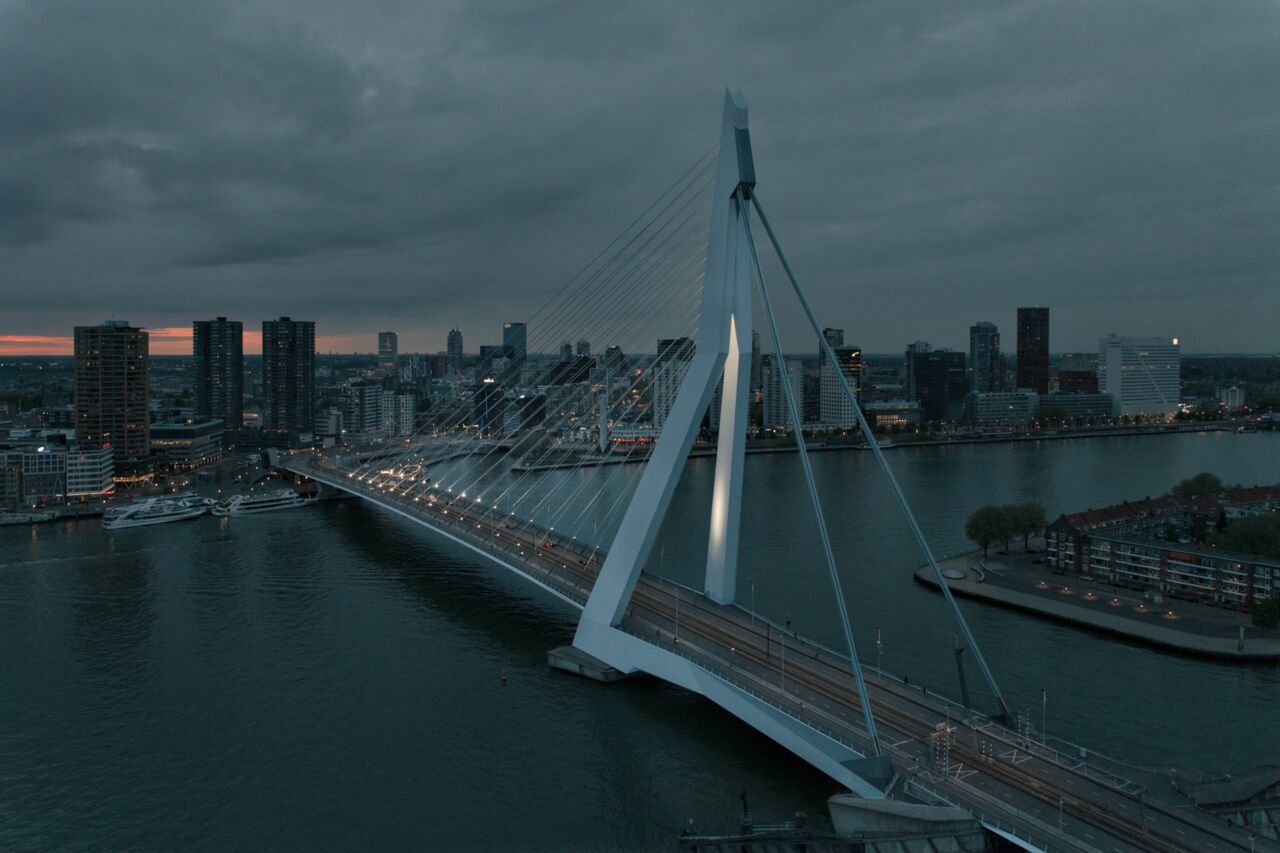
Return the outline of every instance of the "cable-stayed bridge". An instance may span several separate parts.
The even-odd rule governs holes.
[[[397,513],[484,556],[581,612],[570,657],[596,675],[644,672],[701,694],[822,771],[862,799],[957,805],[1024,849],[1096,851],[1250,850],[1267,843],[1164,792],[1127,780],[1111,761],[1054,750],[1011,711],[879,446],[867,443],[926,562],[936,574],[962,649],[981,674],[985,713],[968,700],[958,703],[862,663],[805,438],[802,390],[789,374],[753,223],[759,224],[790,291],[830,365],[840,365],[766,215],[758,193],[745,104],[727,93],[720,140],[529,321],[541,339],[516,341],[480,360],[472,387],[403,439],[278,457],[274,464]],[[777,426],[792,435],[805,484],[844,645],[831,648],[737,603],[739,544],[754,336],[757,325],[769,336]],[[703,586],[695,590],[646,569],[686,461],[707,434],[704,451],[716,450]],[[871,437],[853,382],[843,369],[833,370],[852,427]],[[597,357],[573,339],[615,342]],[[634,364],[624,353],[645,352],[657,339],[655,354]]]

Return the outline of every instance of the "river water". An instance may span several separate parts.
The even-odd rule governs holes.
[[[129,531],[104,532],[95,520],[0,529],[0,849],[210,848],[667,849],[689,817],[703,830],[732,830],[743,789],[758,819],[783,819],[799,808],[821,817],[833,783],[715,707],[677,689],[646,680],[602,685],[547,670],[544,653],[572,638],[573,613],[424,530],[353,500],[258,517],[193,521]],[[1280,760],[1280,668],[1239,666],[1181,658],[976,603],[962,604],[1011,705],[1040,714],[1041,690],[1048,690],[1047,729],[1132,763],[1225,771]],[[965,550],[963,519],[982,503],[1039,500],[1051,514],[1162,493],[1177,480],[1206,469],[1245,484],[1280,482],[1280,435],[1213,433],[893,450],[889,459],[940,556]],[[881,629],[884,667],[957,696],[952,625],[940,597],[911,580],[920,559],[868,452],[830,452],[813,457],[861,650],[874,663],[876,628]],[[835,609],[795,455],[748,458],[739,601],[835,643]],[[648,568],[696,586],[704,553],[712,460],[692,460]],[[589,525],[561,515],[559,528],[590,537]],[[603,476],[582,472],[541,475],[540,489],[562,478]]]

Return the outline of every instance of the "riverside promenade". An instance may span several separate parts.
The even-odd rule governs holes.
[[[1166,599],[1157,604],[1138,591],[1110,585],[1085,577],[1055,572],[1033,561],[1042,555],[1033,552],[996,555],[983,559],[977,551],[953,557],[939,563],[949,587],[954,594],[1022,611],[1108,635],[1186,655],[1253,663],[1280,663],[1280,630],[1261,637],[1247,614],[1187,601]],[[927,566],[915,572],[917,582],[937,589],[936,579]],[[1245,634],[1242,648],[1239,634],[1243,627]]]

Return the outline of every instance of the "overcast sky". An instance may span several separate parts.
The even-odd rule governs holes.
[[[1280,351],[1280,5],[1272,0],[1220,2],[833,3],[527,2],[116,0],[0,0],[0,352],[64,348],[72,327],[114,317],[165,330],[177,349],[191,320],[225,314],[252,327],[279,313],[317,321],[322,348],[373,350],[378,329],[399,330],[402,351],[442,349],[449,326],[462,327],[469,351],[501,340],[500,321],[526,317],[716,140],[724,86],[741,87],[749,103],[760,193],[823,319],[870,352],[899,351],[916,338],[963,349],[973,321],[994,320],[1012,350],[1017,305],[1051,305],[1053,351],[1093,350],[1101,333],[1177,335],[1188,352]]]

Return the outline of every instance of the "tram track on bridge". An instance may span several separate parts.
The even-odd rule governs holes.
[[[1202,851],[1204,846],[1142,821],[1142,834],[1135,833],[1136,826],[1124,816],[1077,794],[1068,794],[1033,773],[1020,770],[1016,764],[985,760],[958,737],[953,742],[953,755],[967,762],[968,768],[994,778],[1039,800],[1042,805],[1055,809],[1061,804],[1064,813],[1103,830],[1119,841],[1141,851]],[[819,656],[815,658],[789,646],[796,654],[787,661],[787,679],[796,681],[813,693],[848,709],[852,718],[860,713],[861,703],[851,685],[852,673]],[[742,635],[712,623],[711,619],[724,619],[697,603],[682,599],[681,625],[698,632],[765,669],[774,663],[755,643],[744,643]],[[937,709],[914,702],[912,697],[872,682],[871,709],[881,727],[925,746],[933,732],[928,722],[875,697],[875,690],[912,703],[927,714],[937,716]],[[1220,835],[1156,803],[1141,805],[1199,834],[1210,835],[1222,843],[1241,850],[1239,840]],[[855,720],[845,720],[809,703],[803,710],[820,713],[852,735],[849,742],[866,741],[866,736]],[[674,620],[674,607],[643,592],[638,584],[636,594],[645,607],[669,623]],[[1054,764],[1053,769],[1071,774],[1095,786],[1103,784],[1068,767]],[[896,750],[910,765],[912,756]],[[817,672],[812,665],[816,661],[826,672]],[[776,686],[759,679],[758,683],[776,690]],[[717,655],[706,649],[700,649],[714,659]],[[1046,765],[1047,759],[1035,758]],[[956,718],[957,726],[965,721]]]
[[[772,694],[779,708],[803,721],[802,714],[819,715],[829,724],[842,730],[849,744],[866,755],[866,734],[856,724],[814,703],[805,703],[758,674],[741,668],[744,661],[765,672],[774,671],[773,643],[786,650],[786,679],[856,717],[861,711],[861,701],[852,685],[852,673],[843,659],[831,660],[832,653],[794,635],[791,639],[767,622],[763,632],[714,606],[682,593],[683,588],[641,574],[627,616],[645,623],[661,647],[664,621],[694,632],[732,655],[733,661],[686,638],[675,642],[704,656],[715,674],[715,663],[756,683],[760,691]],[[453,496],[435,495],[436,500],[414,500],[391,490],[355,488],[377,502],[387,504],[470,543],[472,547],[513,564],[519,571],[552,586],[581,605],[591,591],[605,554],[562,541],[545,547],[552,533],[526,523],[508,529],[505,518],[463,503]],[[1136,834],[1132,820],[1055,786],[1016,765],[989,760],[958,738],[952,743],[953,754],[970,768],[1051,808],[1062,807],[1063,813],[1138,851],[1198,851],[1206,848],[1149,824],[1141,814],[1144,834]],[[871,708],[883,731],[903,736],[907,741],[927,747],[931,733],[930,722],[890,704],[891,700],[904,701],[929,717],[938,717],[939,709],[920,700],[911,688],[891,683],[878,674],[871,681]],[[1226,837],[1154,801],[1138,805],[1198,834],[1206,834],[1233,849],[1243,849],[1238,839]],[[1017,823],[1020,810],[963,781],[943,778],[942,785],[960,800],[988,800],[996,806],[1016,811],[1009,819]],[[1107,783],[1041,756],[1033,756],[1043,767],[1070,774],[1099,789]],[[903,749],[889,747],[910,768],[914,758]],[[984,731],[984,735],[1012,747],[1018,741]],[[664,632],[675,637],[669,626]]]

